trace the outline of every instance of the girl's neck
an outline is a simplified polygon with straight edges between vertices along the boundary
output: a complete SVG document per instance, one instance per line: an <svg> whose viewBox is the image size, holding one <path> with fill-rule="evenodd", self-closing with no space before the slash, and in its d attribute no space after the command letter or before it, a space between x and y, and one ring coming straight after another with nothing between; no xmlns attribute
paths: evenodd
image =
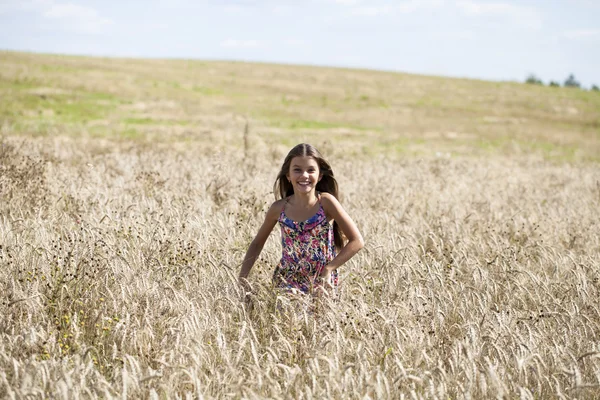
<svg viewBox="0 0 600 400"><path fill-rule="evenodd" d="M298 207L305 208L310 208L314 206L318 200L317 196L316 191L312 191L312 192L304 194L294 194L292 199L293 201L293 205Z"/></svg>

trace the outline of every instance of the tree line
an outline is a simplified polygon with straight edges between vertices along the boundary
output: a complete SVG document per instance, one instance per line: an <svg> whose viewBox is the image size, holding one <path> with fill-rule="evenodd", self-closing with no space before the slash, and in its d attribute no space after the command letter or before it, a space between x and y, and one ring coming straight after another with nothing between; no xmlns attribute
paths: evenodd
<svg viewBox="0 0 600 400"><path fill-rule="evenodd" d="M570 74L565 80L562 86L572 88L577 88L581 89L582 87L579 81L575 78L574 74ZM544 82L538 77L534 74L531 74L526 77L525 83L530 84L540 85L544 85ZM560 83L556 81L550 81L548 86L553 87L561 87ZM600 89L597 85L593 84L590 88L591 91L600 91Z"/></svg>

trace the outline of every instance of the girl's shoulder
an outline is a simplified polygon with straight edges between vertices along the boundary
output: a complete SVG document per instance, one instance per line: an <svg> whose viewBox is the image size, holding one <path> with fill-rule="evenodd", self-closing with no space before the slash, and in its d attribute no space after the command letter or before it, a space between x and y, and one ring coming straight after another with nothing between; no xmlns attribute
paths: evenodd
<svg viewBox="0 0 600 400"><path fill-rule="evenodd" d="M286 196L285 198L284 198L277 200L271 204L270 209L278 209L280 212L288 199Z"/></svg>
<svg viewBox="0 0 600 400"><path fill-rule="evenodd" d="M329 219L333 218L339 214L339 210L342 206L335 196L329 193L325 192L320 192L321 205Z"/></svg>
<svg viewBox="0 0 600 400"><path fill-rule="evenodd" d="M335 203L339 203L339 202L335 196L330 193L326 192L320 192L319 194L322 202L329 204Z"/></svg>
<svg viewBox="0 0 600 400"><path fill-rule="evenodd" d="M285 204L287 199L283 197L283 199L276 200L276 201L272 203L268 210L266 215L267 219L278 220L281 213Z"/></svg>

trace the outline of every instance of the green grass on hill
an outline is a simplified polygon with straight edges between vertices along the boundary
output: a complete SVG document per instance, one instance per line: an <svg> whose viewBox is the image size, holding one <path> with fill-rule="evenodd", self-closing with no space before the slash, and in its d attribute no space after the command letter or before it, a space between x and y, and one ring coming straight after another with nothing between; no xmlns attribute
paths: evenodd
<svg viewBox="0 0 600 400"><path fill-rule="evenodd" d="M98 58L6 52L0 52L0 116L5 132L27 135L66 134L167 141L193 137L205 137L204 133L211 132L219 140L210 145L242 146L243 121L249 121L252 138L261 143L283 143L307 140L317 143L327 140L334 141L339 148L363 148L367 153L404 154L431 154L440 152L464 155L485 155L517 152L538 154L551 159L569 161L600 160L600 93L568 88L555 88L509 82L489 82L363 70L250 63Z"/></svg>

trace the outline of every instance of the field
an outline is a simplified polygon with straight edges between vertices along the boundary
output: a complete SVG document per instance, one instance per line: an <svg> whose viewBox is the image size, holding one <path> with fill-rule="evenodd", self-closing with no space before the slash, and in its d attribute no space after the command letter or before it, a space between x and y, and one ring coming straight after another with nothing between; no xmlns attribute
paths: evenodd
<svg viewBox="0 0 600 400"><path fill-rule="evenodd" d="M0 52L0 398L410 398L600 398L600 93L579 90L371 71L301 66L171 60L112 59ZM340 301L325 304L316 315L276 312L269 278L280 256L279 231L275 229L250 277L255 293L255 309L244 308L237 280L241 260L273 197L272 186L287 150L301 141L314 144L332 164L342 192L341 201L364 235L366 247L340 270L343 282Z"/></svg>

